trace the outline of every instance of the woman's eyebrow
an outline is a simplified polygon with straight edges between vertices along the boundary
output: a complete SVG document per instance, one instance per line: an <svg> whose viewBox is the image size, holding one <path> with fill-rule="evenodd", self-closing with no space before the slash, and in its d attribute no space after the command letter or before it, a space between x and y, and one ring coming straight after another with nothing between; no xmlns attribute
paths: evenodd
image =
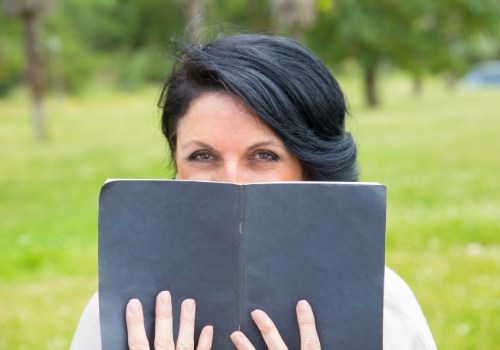
<svg viewBox="0 0 500 350"><path fill-rule="evenodd" d="M198 140L193 140L188 142L180 148L183 149L183 150L192 146L202 147L205 148L212 149L212 147L210 145Z"/></svg>
<svg viewBox="0 0 500 350"><path fill-rule="evenodd" d="M253 149L261 147L270 146L275 146L286 149L286 146L280 142L278 142L274 140L266 140L268 141L264 141L258 142L247 148L249 149Z"/></svg>

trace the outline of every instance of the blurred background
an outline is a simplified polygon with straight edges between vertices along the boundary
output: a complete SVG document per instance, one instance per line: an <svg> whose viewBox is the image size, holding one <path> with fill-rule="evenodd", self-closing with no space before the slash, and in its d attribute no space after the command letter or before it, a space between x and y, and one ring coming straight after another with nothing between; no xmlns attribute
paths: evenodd
<svg viewBox="0 0 500 350"><path fill-rule="evenodd" d="M495 349L500 343L500 19L500 0L203 0L1 0L0 18L0 349L67 349L84 305L97 288L97 205L99 190L106 178L166 178L171 176L167 146L160 133L157 103L162 83L171 68L170 48L173 38L203 39L238 32L265 32L293 37L311 49L328 65L345 90L350 108L349 128L359 144L361 179L388 185L387 263L407 281L417 295L440 349Z"/></svg>

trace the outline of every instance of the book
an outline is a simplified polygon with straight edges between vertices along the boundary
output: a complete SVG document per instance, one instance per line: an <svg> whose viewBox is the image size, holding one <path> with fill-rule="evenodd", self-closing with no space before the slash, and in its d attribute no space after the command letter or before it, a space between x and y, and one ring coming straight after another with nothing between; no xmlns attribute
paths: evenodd
<svg viewBox="0 0 500 350"><path fill-rule="evenodd" d="M128 349L125 319L125 306L131 298L138 298L144 306L146 332L151 345L154 339L155 299L160 290L169 290L172 295L174 318L174 339L177 335L181 301L187 298L195 298L197 305L195 343L203 326L214 325L213 349L235 349L228 335L240 329L252 342L257 349L267 348L250 315L251 310L262 309L272 318L289 349L300 349L300 339L296 316L296 303L303 298L310 303L315 314L317 328L323 349L382 349L386 190L383 185L368 183L301 182L260 183L243 185L224 183L169 180L117 180L106 183L101 190L99 204L99 296L102 345L104 350Z"/></svg>

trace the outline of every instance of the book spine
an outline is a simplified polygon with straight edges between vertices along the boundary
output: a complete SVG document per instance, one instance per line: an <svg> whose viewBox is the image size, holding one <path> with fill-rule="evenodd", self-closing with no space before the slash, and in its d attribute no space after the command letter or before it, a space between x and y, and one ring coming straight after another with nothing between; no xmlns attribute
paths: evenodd
<svg viewBox="0 0 500 350"><path fill-rule="evenodd" d="M238 273L237 304L237 313L238 329L241 330L241 326L244 315L243 316L244 305L245 283L244 277L245 277L244 271L245 267L244 265L245 257L245 247L244 224L245 200L246 195L245 186L239 186L239 198L238 202L239 210L239 225L237 235L238 233Z"/></svg>

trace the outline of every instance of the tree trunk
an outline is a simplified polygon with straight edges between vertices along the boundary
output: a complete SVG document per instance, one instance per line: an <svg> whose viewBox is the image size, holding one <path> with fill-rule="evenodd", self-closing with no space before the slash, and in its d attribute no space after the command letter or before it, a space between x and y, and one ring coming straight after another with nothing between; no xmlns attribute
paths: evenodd
<svg viewBox="0 0 500 350"><path fill-rule="evenodd" d="M206 9L206 0L188 0L189 13L188 32L188 36L189 40L193 42L197 42L201 39L200 37L202 33L205 15Z"/></svg>
<svg viewBox="0 0 500 350"><path fill-rule="evenodd" d="M47 140L47 135L45 121L45 116L43 102L43 96L45 88L45 77L43 69L42 54L39 40L38 21L38 17L34 11L22 13L22 18L24 26L24 35L25 49L27 60L26 76L32 97L33 109L33 124L35 137L40 140Z"/></svg>
<svg viewBox="0 0 500 350"><path fill-rule="evenodd" d="M364 79L364 83L365 99L367 106L371 107L375 107L379 105L379 101L377 92L376 83L377 63L370 63L364 67L363 71Z"/></svg>

